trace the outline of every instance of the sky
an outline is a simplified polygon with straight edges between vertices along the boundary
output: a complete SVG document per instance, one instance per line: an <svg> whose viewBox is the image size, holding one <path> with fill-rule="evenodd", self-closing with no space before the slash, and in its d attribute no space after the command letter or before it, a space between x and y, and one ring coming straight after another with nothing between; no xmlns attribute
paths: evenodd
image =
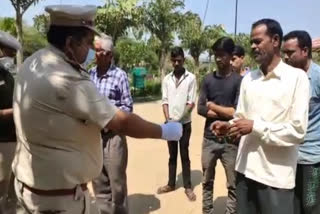
<svg viewBox="0 0 320 214"><path fill-rule="evenodd" d="M238 32L249 33L252 23L262 18L272 18L279 21L285 34L292 30L307 30L313 38L320 37L320 26L319 22L320 18L320 0L238 0ZM234 33L235 7L236 0L209 0L209 4L204 24L206 25L219 24L223 24L227 32ZM103 5L105 1L103 0L43 0L35 6L32 5L23 17L27 24L33 24L32 19L35 15L42 14L46 5L53 4L78 4L83 5L88 4L99 5ZM207 0L185 0L185 11L191 10L191 11L200 15L203 20L206 7ZM0 0L1 17L12 17L16 14L11 4L10 0Z"/></svg>

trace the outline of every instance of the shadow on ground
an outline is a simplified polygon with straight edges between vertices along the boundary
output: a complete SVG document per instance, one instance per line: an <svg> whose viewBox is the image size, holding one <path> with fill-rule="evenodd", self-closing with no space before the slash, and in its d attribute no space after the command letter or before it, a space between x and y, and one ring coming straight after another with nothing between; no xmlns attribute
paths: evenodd
<svg viewBox="0 0 320 214"><path fill-rule="evenodd" d="M219 197L215 199L214 202L213 207L214 205L214 213L217 214L223 214L225 213L226 203L227 197Z"/></svg>
<svg viewBox="0 0 320 214"><path fill-rule="evenodd" d="M194 188L200 184L201 184L202 180L202 172L199 170L192 170L191 173L191 179L192 187ZM178 176L176 183L176 188L179 189L177 188L183 187L183 180L182 171Z"/></svg>
<svg viewBox="0 0 320 214"><path fill-rule="evenodd" d="M140 194L133 194L128 196L128 199L130 214L148 214L152 211L158 210L160 208L161 204L160 205L160 200L153 195L149 194L150 195Z"/></svg>

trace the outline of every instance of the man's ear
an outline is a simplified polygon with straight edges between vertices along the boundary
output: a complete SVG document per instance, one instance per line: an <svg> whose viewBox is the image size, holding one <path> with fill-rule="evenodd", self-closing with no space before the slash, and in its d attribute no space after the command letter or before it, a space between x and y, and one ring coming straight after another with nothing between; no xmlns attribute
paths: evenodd
<svg viewBox="0 0 320 214"><path fill-rule="evenodd" d="M302 47L302 52L304 57L308 57L309 55L309 51L310 51L308 47L304 47L303 49Z"/></svg>
<svg viewBox="0 0 320 214"><path fill-rule="evenodd" d="M65 47L68 48L72 48L73 46L73 41L72 36L68 36L66 39L65 43Z"/></svg>
<svg viewBox="0 0 320 214"><path fill-rule="evenodd" d="M2 50L1 49L0 47L0 57L4 57L4 54Z"/></svg>
<svg viewBox="0 0 320 214"><path fill-rule="evenodd" d="M278 34L275 34L272 38L273 46L275 47L279 47L280 49L280 42L281 44L280 37Z"/></svg>

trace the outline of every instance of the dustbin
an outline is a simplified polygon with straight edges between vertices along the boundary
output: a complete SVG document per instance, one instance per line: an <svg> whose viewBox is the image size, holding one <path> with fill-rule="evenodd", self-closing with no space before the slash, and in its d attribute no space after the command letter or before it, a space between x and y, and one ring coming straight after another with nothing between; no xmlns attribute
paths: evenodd
<svg viewBox="0 0 320 214"><path fill-rule="evenodd" d="M133 79L133 83L134 89L144 89L145 87L145 79L147 72L146 68L142 67L135 67L135 69L134 67L132 71Z"/></svg>

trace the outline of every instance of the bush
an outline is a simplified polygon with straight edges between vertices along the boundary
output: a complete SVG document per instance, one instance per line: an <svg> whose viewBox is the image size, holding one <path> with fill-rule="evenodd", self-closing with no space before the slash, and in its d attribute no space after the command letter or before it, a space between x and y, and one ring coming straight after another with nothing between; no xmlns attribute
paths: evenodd
<svg viewBox="0 0 320 214"><path fill-rule="evenodd" d="M161 94L161 82L156 80L146 80L145 84L145 88L143 89L136 89L134 92L132 88L132 95L135 97L141 97L154 96L152 97L160 96Z"/></svg>
<svg viewBox="0 0 320 214"><path fill-rule="evenodd" d="M159 81L149 80L150 81L146 81L146 85L145 90L146 94L149 95L156 96L161 94L161 83Z"/></svg>

